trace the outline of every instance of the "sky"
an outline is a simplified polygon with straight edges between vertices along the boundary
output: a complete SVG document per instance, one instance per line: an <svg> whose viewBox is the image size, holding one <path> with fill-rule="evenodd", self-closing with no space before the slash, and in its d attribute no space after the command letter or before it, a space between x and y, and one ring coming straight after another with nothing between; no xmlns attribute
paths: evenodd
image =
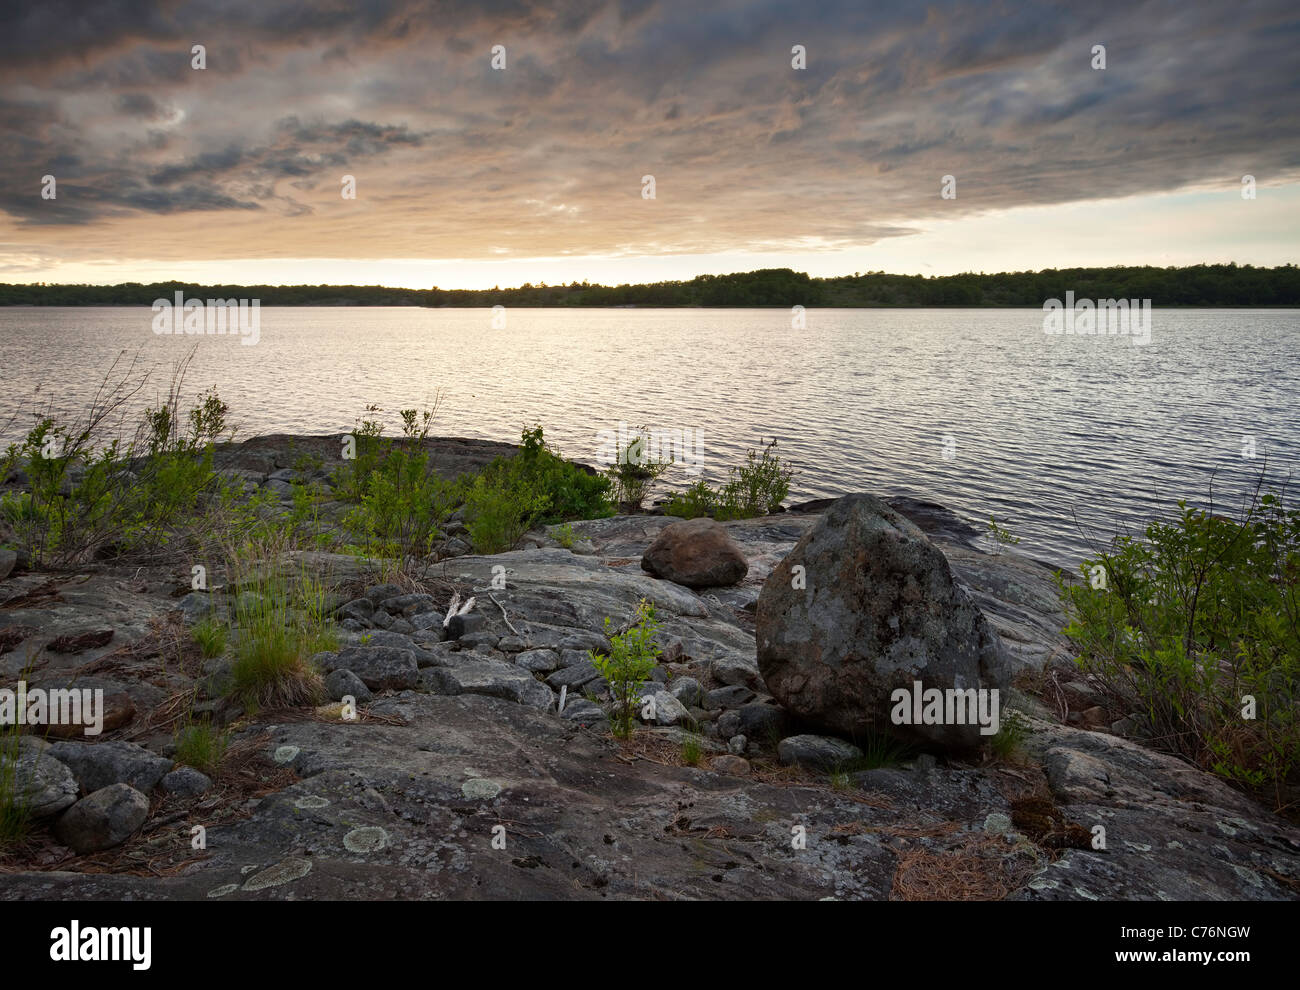
<svg viewBox="0 0 1300 990"><path fill-rule="evenodd" d="M930 2L594 2L335 0L291 5L270 0L113 0L92 4L52 0L0 8L0 282L367 283L471 289L544 282L648 282L780 266L823 276L878 271L933 275L1104 265L1300 262L1300 7L1293 2ZM1241 195L1245 175L1254 177L1254 199ZM344 198L344 175L355 178L355 198Z"/></svg>

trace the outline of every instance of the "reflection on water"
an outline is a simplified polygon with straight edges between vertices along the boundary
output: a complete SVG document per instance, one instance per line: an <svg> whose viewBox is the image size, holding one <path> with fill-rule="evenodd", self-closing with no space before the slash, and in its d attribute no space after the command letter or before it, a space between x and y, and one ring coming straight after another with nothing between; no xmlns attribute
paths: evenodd
<svg viewBox="0 0 1300 990"><path fill-rule="evenodd" d="M1150 344L1138 347L1127 337L1046 336L1039 310L810 310L800 331L785 310L510 310L503 329L493 329L490 310L393 308L262 308L260 342L251 348L227 337L203 337L186 383L195 391L215 384L246 436L271 432L332 433L352 428L367 403L379 403L396 432L398 410L444 396L434 433L516 440L523 425L538 423L569 457L592 461L600 448L600 433L625 424L698 431L704 442L704 477L716 482L761 438L778 438L780 452L800 467L793 496L806 498L861 491L929 497L981 523L992 513L1023 538L1021 549L1062 564L1077 560L1086 546L1079 529L1110 533L1117 524L1137 525L1181 497L1204 498L1213 475L1215 495L1232 507L1267 457L1271 475L1294 469L1300 440L1300 314L1293 311L1156 310ZM40 396L66 411L82 408L116 355L123 351L156 371L141 400L154 401L192 338L153 335L148 308L0 308L0 429L42 383ZM1243 437L1254 438L1256 460L1243 459ZM696 477L677 470L663 480L687 484ZM22 421L1 434L13 440Z"/></svg>

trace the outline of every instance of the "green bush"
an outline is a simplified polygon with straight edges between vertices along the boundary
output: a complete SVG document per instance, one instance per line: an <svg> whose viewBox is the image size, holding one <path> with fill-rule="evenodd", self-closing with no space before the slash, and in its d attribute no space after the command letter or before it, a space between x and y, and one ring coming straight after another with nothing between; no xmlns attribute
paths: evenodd
<svg viewBox="0 0 1300 990"><path fill-rule="evenodd" d="M761 458L754 449L748 451L745 465L730 470L730 477L717 496L715 517L721 520L762 516L776 511L789 494L790 482L797 472L783 465L781 458L775 452L778 441L774 440L762 448Z"/></svg>
<svg viewBox="0 0 1300 990"><path fill-rule="evenodd" d="M212 616L208 616L196 623L191 630L191 637L199 647L203 658L214 658L224 653L227 645L228 631L226 625Z"/></svg>
<svg viewBox="0 0 1300 990"><path fill-rule="evenodd" d="M650 460L644 453L650 431L644 426L632 436L625 448L620 451L616 463L606 469L605 473L612 483L614 500L618 507L618 511L628 514L640 512L644 501L655 481L672 466L673 460L664 461L660 459Z"/></svg>
<svg viewBox="0 0 1300 990"><path fill-rule="evenodd" d="M465 497L467 527L473 545L479 552L490 554L513 549L525 533L535 525L547 525L574 519L602 518L612 514L609 479L564 460L545 444L542 427L523 431L519 452L513 456L496 458L470 485Z"/></svg>
<svg viewBox="0 0 1300 990"><path fill-rule="evenodd" d="M564 459L545 442L542 427L522 431L520 451L513 460L521 483L535 490L545 500L538 519L544 524L601 518L613 515L610 480Z"/></svg>
<svg viewBox="0 0 1300 990"><path fill-rule="evenodd" d="M535 489L528 478L506 461L474 479L466 496L466 525L473 547L482 554L494 554L514 549L522 537L541 517L547 503L545 494Z"/></svg>
<svg viewBox="0 0 1300 990"><path fill-rule="evenodd" d="M704 481L700 480L682 492L673 493L664 509L666 515L687 519L691 519L712 514L717 508L718 493Z"/></svg>
<svg viewBox="0 0 1300 990"><path fill-rule="evenodd" d="M174 758L177 763L191 767L211 777L219 767L224 757L228 744L228 733L214 727L207 721L191 722L177 731L174 738L175 746Z"/></svg>
<svg viewBox="0 0 1300 990"><path fill-rule="evenodd" d="M0 478L19 468L26 476L29 490L0 497L0 517L35 567L73 565L92 558L149 557L169 550L179 553L202 537L196 524L206 502L220 491L212 461L212 445L226 433L227 407L213 390L206 391L184 417L180 412L180 393L187 359L177 368L168 397L159 407L146 409L132 438L109 437L109 423L143 386L146 378L132 380L130 372L113 384L111 369L94 403L84 415L66 423L44 415L20 444L10 445L0 460Z"/></svg>
<svg viewBox="0 0 1300 990"><path fill-rule="evenodd" d="M1278 806L1300 763L1300 710L1297 706L1297 685L1300 680L1300 512L1287 508L1281 496L1270 494L1255 498L1237 522L1181 502L1176 519L1151 523L1142 537L1118 536L1097 557L1082 564L1085 582L1060 586L1072 619L1066 631L1078 650L1077 664L1100 682L1117 710L1147 716L1154 744L1244 786L1270 790Z"/></svg>
<svg viewBox="0 0 1300 990"><path fill-rule="evenodd" d="M608 682L616 704L614 727L615 734L625 739L632 735L632 721L640 688L650 677L662 649L653 641L659 627L655 617L655 608L652 602L643 599L638 604L634 623L624 633L612 633L612 619L605 617L605 629L611 644L611 651L606 657L589 650L589 657L593 665Z"/></svg>
<svg viewBox="0 0 1300 990"><path fill-rule="evenodd" d="M231 564L232 587L238 589L234 599L235 629L230 694L250 709L291 707L320 704L323 688L321 675L309 661L314 654L339 648L338 630L328 623L324 590L319 580L305 572L286 578L278 571L283 554L272 548L248 548L234 555Z"/></svg>

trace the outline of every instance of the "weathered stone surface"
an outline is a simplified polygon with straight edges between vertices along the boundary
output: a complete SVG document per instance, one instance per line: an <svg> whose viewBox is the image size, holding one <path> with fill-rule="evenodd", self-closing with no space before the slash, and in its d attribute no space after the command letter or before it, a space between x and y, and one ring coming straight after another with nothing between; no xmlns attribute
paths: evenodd
<svg viewBox="0 0 1300 990"><path fill-rule="evenodd" d="M16 566L18 557L16 551L0 547L0 580L4 580L12 573Z"/></svg>
<svg viewBox="0 0 1300 990"><path fill-rule="evenodd" d="M324 684L327 695L332 701L341 701L348 696L353 697L357 703L365 703L373 700L373 694L366 684L351 670L339 667L326 676Z"/></svg>
<svg viewBox="0 0 1300 990"><path fill-rule="evenodd" d="M51 745L47 753L70 767L83 791L89 794L118 783L129 784L132 788L147 794L173 766L173 761L162 757L136 744L122 741L105 741L95 743L73 742L59 742Z"/></svg>
<svg viewBox="0 0 1300 990"><path fill-rule="evenodd" d="M833 737L808 734L802 734L782 739L777 747L781 764L800 766L823 771L833 771L842 769L863 757L863 751L849 742Z"/></svg>
<svg viewBox="0 0 1300 990"><path fill-rule="evenodd" d="M660 690L648 695L654 699L654 723L663 726L673 726L690 722L691 718L685 706L667 691Z"/></svg>
<svg viewBox="0 0 1300 990"><path fill-rule="evenodd" d="M428 669L422 673L426 688L435 693L448 695L475 694L504 699L528 707L544 709L555 707L555 696L549 687L533 678L530 674L508 663L490 660L485 661L469 660L452 667Z"/></svg>
<svg viewBox="0 0 1300 990"><path fill-rule="evenodd" d="M549 649L533 649L518 653L513 661L520 667L531 672L548 673L555 671L560 667L560 658L556 651Z"/></svg>
<svg viewBox="0 0 1300 990"><path fill-rule="evenodd" d="M59 840L81 855L118 846L145 822L149 808L148 799L139 791L125 783L116 783L95 791L72 806L57 820L54 831Z"/></svg>
<svg viewBox="0 0 1300 990"><path fill-rule="evenodd" d="M732 585L742 580L748 571L748 560L722 525L707 517L675 522L663 530L642 556L641 567L655 576L692 588L699 588Z"/></svg>
<svg viewBox="0 0 1300 990"><path fill-rule="evenodd" d="M820 522L768 576L759 599L756 631L759 668L771 693L796 716L844 735L884 730L911 741L959 750L976 748L982 741L978 725L895 725L891 720L891 692L920 682L924 689L1006 689L1009 671L996 636L964 590L958 586L942 553L905 517L871 495L853 495L835 501ZM806 587L796 587L795 566L802 566Z"/></svg>
<svg viewBox="0 0 1300 990"><path fill-rule="evenodd" d="M167 793L179 796L194 796L204 793L212 787L212 780L201 772L191 767L182 766L169 772L161 778L160 786Z"/></svg>
<svg viewBox="0 0 1300 990"><path fill-rule="evenodd" d="M48 818L71 806L77 799L78 785L73 773L67 766L48 754L48 748L24 747L14 756L0 755L0 774L10 775L19 803L26 805L30 814L37 819Z"/></svg>
<svg viewBox="0 0 1300 990"><path fill-rule="evenodd" d="M351 671L373 691L413 689L418 681L418 668L415 654L409 649L386 646L361 646L344 649L333 662L333 669L345 669Z"/></svg>

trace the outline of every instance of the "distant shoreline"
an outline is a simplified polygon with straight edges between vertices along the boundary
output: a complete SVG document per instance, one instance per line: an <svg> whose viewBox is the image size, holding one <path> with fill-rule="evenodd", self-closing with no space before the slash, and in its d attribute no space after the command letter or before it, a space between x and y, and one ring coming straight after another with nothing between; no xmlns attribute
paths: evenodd
<svg viewBox="0 0 1300 990"><path fill-rule="evenodd" d="M894 275L878 271L818 279L786 268L723 275L702 275L688 281L612 286L573 282L566 285L524 284L519 287L483 289L418 289L347 285L200 285L175 281L102 285L0 283L0 306L151 306L156 299L171 299L180 291L186 298L258 300L261 306L349 306L467 308L502 306L521 308L815 308L892 309L1041 308L1047 300L1065 298L1067 292L1082 300L1150 300L1153 307L1248 309L1300 307L1300 268L1293 264L1271 268L1220 264L1164 268L1140 266L938 276Z"/></svg>

